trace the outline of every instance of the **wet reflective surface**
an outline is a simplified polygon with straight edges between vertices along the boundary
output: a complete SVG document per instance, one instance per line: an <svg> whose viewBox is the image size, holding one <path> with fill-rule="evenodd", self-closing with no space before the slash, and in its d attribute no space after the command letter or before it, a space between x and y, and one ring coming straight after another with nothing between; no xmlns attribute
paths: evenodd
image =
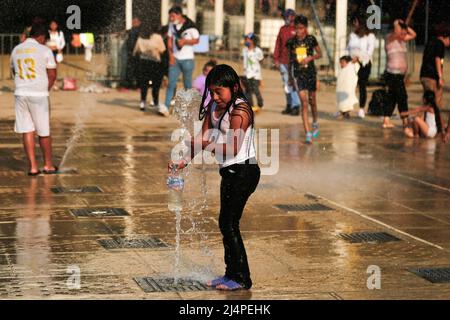
<svg viewBox="0 0 450 320"><path fill-rule="evenodd" d="M166 165L172 145L170 134L179 124L174 118L162 118L151 112L141 113L138 109L137 93L114 93L102 95L59 92L53 94L52 124L55 160L61 162L79 113L83 114L83 134L67 158L66 167L76 169L76 173L30 178L25 175L27 168L19 136L13 133L13 98L10 93L1 95L0 128L0 298L17 299L23 298L224 299L353 299L450 298L450 284L433 284L410 273L407 269L450 265L450 147L433 140L414 141L404 139L399 130L381 131L377 119L338 121L324 113L334 111L324 103L322 109L321 136L311 147L304 144L300 118L280 116L279 90L267 88L266 93L269 108L257 116L257 127L262 128L280 128L280 141L267 144L279 148L279 171L274 175L262 176L260 186L247 205L241 224L254 284L252 291L235 293L201 292L146 293L132 280L136 277L164 278L173 276L175 233L175 216L167 210ZM181 239L180 276L204 281L223 272L223 252L220 233L217 224L219 205L219 177L217 167L205 166L207 185L207 207L199 216L198 203L189 203L181 221ZM168 247L105 249L98 240L115 238L154 237L165 243ZM388 232L402 240L397 242L351 244L338 236L341 232ZM125 209L131 215L123 217L75 217L69 209L108 208ZM274 206L278 205L319 203L331 207L332 211L286 212ZM200 195L200 166L194 166L186 183L188 195ZM380 290L368 290L369 265L380 266L382 278ZM103 192L55 193L50 190L58 186L73 189L96 185ZM325 89L323 101L334 96L332 89Z"/></svg>

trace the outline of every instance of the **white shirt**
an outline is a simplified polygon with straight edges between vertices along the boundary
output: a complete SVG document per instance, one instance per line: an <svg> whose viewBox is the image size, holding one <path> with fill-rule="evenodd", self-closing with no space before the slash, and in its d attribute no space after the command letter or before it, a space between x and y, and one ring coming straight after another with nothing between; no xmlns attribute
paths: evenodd
<svg viewBox="0 0 450 320"><path fill-rule="evenodd" d="M244 63L244 67L246 78L251 79L262 80L262 77L260 61L264 60L264 55L262 50L258 46L251 50L249 48L245 47L242 52Z"/></svg>
<svg viewBox="0 0 450 320"><path fill-rule="evenodd" d="M240 148L236 156L234 154L226 155L224 159L222 159L219 153L216 153L216 159L219 163L219 167L222 168L230 166L234 164L245 162L245 161L256 157L256 150L254 142L254 129L251 124L246 130L244 139ZM215 144L223 144L228 142L233 135L233 133L229 131L231 126L230 119L234 106L231 107L229 111L225 113L221 122L220 119L215 116L215 111L217 107L217 103L213 103L211 111L211 121L216 135ZM245 102L243 100L237 98L235 105ZM219 121L220 123L220 129L219 126Z"/></svg>
<svg viewBox="0 0 450 320"><path fill-rule="evenodd" d="M55 32L49 31L49 35L50 37L49 41L47 41L46 45L50 47L53 46L54 46L58 49L56 50L60 50L64 49L66 42L65 44L65 40L64 35L62 31L57 31Z"/></svg>
<svg viewBox="0 0 450 320"><path fill-rule="evenodd" d="M360 37L353 32L350 35L347 50L348 53L352 58L357 57L363 66L367 65L372 59L375 48L376 39L375 34L371 33L362 37Z"/></svg>
<svg viewBox="0 0 450 320"><path fill-rule="evenodd" d="M341 69L337 78L336 93L338 111L343 112L348 112L353 110L354 106L359 104L359 101L356 95L356 89L358 81L358 72L360 68L358 63L349 62L347 66Z"/></svg>
<svg viewBox="0 0 450 320"><path fill-rule="evenodd" d="M44 97L49 95L48 88L48 80L47 69L56 69L57 65L52 52L47 46L39 44L35 39L29 38L28 39L14 48L11 57L10 63L11 67L14 71L15 89L15 96L27 96Z"/></svg>
<svg viewBox="0 0 450 320"><path fill-rule="evenodd" d="M174 57L178 60L194 60L194 50L192 45L184 45L180 50L177 48L176 41L175 37L176 37L176 30L180 30L181 26L178 28L172 23L169 24L168 36L173 38L173 47ZM200 37L199 31L195 28L189 28L182 33L182 39L189 40L199 39Z"/></svg>

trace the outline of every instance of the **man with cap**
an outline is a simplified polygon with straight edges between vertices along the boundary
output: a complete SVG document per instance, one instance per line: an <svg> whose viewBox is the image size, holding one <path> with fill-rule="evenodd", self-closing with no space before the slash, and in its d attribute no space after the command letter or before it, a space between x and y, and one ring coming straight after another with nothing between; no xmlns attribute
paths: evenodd
<svg viewBox="0 0 450 320"><path fill-rule="evenodd" d="M299 115L300 100L298 94L295 90L289 83L289 51L286 46L287 41L294 37L296 35L294 23L296 12L292 9L287 9L283 14L285 21L285 25L281 27L277 38L273 58L274 58L275 66L279 69L281 74L287 101L286 109L281 113L286 114Z"/></svg>

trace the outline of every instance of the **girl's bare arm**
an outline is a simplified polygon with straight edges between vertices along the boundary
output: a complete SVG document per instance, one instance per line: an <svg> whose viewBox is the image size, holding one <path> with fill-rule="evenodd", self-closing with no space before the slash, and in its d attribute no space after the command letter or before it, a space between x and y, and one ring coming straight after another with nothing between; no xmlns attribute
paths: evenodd
<svg viewBox="0 0 450 320"><path fill-rule="evenodd" d="M407 116L417 114L421 112L424 112L428 111L429 107L427 106L421 106L423 107L419 107L406 112L401 112L401 116Z"/></svg>

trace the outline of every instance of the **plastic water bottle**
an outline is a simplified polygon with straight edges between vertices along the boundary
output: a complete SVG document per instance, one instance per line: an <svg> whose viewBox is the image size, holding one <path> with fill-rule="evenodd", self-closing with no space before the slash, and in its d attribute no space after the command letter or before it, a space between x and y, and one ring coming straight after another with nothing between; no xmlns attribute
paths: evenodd
<svg viewBox="0 0 450 320"><path fill-rule="evenodd" d="M182 195L184 187L184 180L176 170L176 166L172 168L172 173L168 176L167 180L167 184L169 192L168 197L168 207L169 211L174 212L181 212L183 205L183 199Z"/></svg>

